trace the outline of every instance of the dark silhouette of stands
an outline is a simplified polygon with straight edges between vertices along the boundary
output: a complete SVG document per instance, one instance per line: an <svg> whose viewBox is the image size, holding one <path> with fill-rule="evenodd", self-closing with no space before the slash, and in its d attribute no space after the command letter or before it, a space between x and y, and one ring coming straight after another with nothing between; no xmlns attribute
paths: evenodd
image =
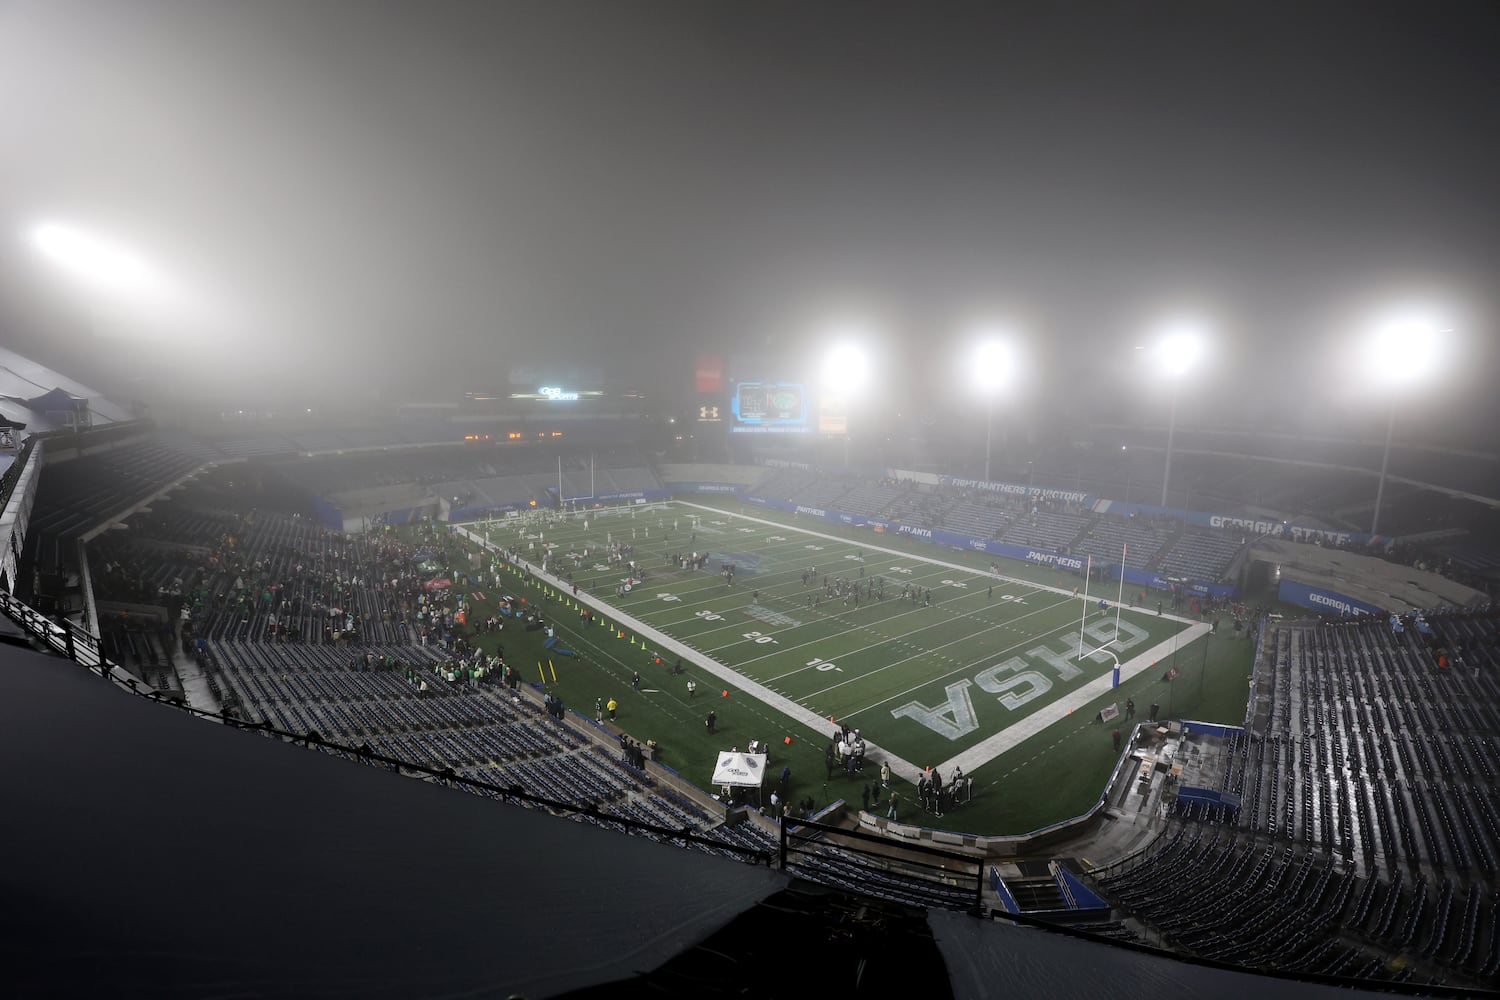
<svg viewBox="0 0 1500 1000"><path fill-rule="evenodd" d="M23 558L45 573L69 572L77 569L76 542L81 535L103 524L202 466L208 459L204 449L184 449L149 436L117 444L61 461L50 461L43 467Z"/></svg>
<svg viewBox="0 0 1500 1000"><path fill-rule="evenodd" d="M860 514L873 518L956 532L987 540L997 540L1052 552L1090 556L1101 566L1119 564L1122 548L1128 546L1125 563L1133 569L1158 569L1166 575L1202 582L1220 582L1249 542L1241 535L1183 525L1174 519L1086 513L1064 500L954 487L943 487L885 479L871 480L849 475L826 475L798 470L776 469L751 489L752 495L768 497L810 507Z"/></svg>

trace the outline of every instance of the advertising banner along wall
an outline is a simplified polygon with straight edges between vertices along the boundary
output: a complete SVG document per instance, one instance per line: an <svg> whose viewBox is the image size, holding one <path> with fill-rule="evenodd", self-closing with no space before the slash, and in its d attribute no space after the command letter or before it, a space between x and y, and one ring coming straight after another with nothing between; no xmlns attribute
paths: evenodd
<svg viewBox="0 0 1500 1000"><path fill-rule="evenodd" d="M1324 613L1346 616L1384 614L1385 610L1374 605L1334 591L1283 578L1278 591L1279 599Z"/></svg>

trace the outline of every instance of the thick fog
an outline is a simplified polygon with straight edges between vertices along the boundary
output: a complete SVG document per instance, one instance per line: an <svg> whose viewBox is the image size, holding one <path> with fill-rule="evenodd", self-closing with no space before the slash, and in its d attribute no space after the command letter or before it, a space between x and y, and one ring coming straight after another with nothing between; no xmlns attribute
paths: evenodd
<svg viewBox="0 0 1500 1000"><path fill-rule="evenodd" d="M669 399L689 392L695 353L772 355L798 366L840 324L870 331L886 378L922 406L956 392L953 357L971 324L1004 321L1027 345L1030 407L1090 403L1134 415L1144 393L1133 351L1165 316L1193 314L1212 330L1212 358L1182 405L1199 419L1287 414L1313 423L1330 407L1385 411L1350 379L1354 345L1381 309L1415 301L1441 311L1457 351L1443 378L1406 405L1409 425L1456 433L1492 406L1493 277L1500 262L1498 10L1493 3L1119 4L496 2L205 2L11 0L0 5L0 342L123 396L376 402L507 383L513 371L598 373ZM146 293L94 289L57 272L28 238L45 221L73 225L131 250L160 280Z"/></svg>

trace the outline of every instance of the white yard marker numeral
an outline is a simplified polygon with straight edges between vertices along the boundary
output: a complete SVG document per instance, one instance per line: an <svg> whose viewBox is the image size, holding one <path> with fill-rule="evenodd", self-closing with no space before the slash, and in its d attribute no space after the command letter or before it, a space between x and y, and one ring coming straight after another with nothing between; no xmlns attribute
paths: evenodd
<svg viewBox="0 0 1500 1000"><path fill-rule="evenodd" d="M706 621L719 621L723 620L723 616L714 612L705 610L696 611L694 616Z"/></svg>
<svg viewBox="0 0 1500 1000"><path fill-rule="evenodd" d="M807 662L807 666L813 667L822 672L833 671L842 672L842 668L838 666L833 662L815 658Z"/></svg>
<svg viewBox="0 0 1500 1000"><path fill-rule="evenodd" d="M662 600L668 602L676 602L681 600L678 596L670 593L660 593L656 596Z"/></svg>
<svg viewBox="0 0 1500 1000"><path fill-rule="evenodd" d="M760 644L775 644L778 642L771 636L758 631L754 631L741 634L745 638Z"/></svg>
<svg viewBox="0 0 1500 1000"><path fill-rule="evenodd" d="M964 582L947 579L939 581L944 585L952 586L958 588L967 588L968 584Z"/></svg>

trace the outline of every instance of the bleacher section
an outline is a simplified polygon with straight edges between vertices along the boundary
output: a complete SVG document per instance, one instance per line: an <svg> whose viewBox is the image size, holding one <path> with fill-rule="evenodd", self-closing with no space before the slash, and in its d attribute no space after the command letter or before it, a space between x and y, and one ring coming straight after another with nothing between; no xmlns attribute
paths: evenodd
<svg viewBox="0 0 1500 1000"><path fill-rule="evenodd" d="M1477 871L1493 876L1500 845L1500 820L1491 801L1500 765L1500 685L1492 619L1428 617L1443 642L1462 645L1465 664L1439 670L1434 651L1413 627L1396 636L1385 621L1319 627L1279 626L1268 632L1266 669L1257 679L1257 726L1238 749L1240 781L1251 778L1238 823L1247 831L1284 837L1381 866L1407 865L1462 876Z"/></svg>
<svg viewBox="0 0 1500 1000"><path fill-rule="evenodd" d="M286 480L327 499L340 510L368 513L416 507L442 500L458 508L473 510L527 506L531 501L550 506L559 484L559 462L561 458L562 490L565 498L583 500L596 496L664 488L645 456L630 448L594 452L562 452L506 446L457 445L402 449L289 460L272 465Z"/></svg>
<svg viewBox="0 0 1500 1000"><path fill-rule="evenodd" d="M877 865L830 844L812 852L792 854L785 870L799 877L855 892L909 905L961 910L972 909L974 902L973 888L956 877L946 882L903 871L898 863Z"/></svg>
<svg viewBox="0 0 1500 1000"><path fill-rule="evenodd" d="M1017 520L1017 512L998 504L989 504L963 499L955 503L933 521L952 531L971 534L974 538L997 539Z"/></svg>
<svg viewBox="0 0 1500 1000"><path fill-rule="evenodd" d="M42 469L34 511L30 524L25 560L45 573L67 573L77 568L76 543L80 536L167 488L207 462L210 453L200 447L180 447L176 440L149 436L62 461L51 462Z"/></svg>
<svg viewBox="0 0 1500 1000"><path fill-rule="evenodd" d="M1236 557L1247 543L1236 535L1191 528L1182 532L1166 549L1160 557L1157 567L1162 576L1181 577L1196 581L1211 582L1222 580L1229 571Z"/></svg>
<svg viewBox="0 0 1500 1000"><path fill-rule="evenodd" d="M792 499L824 479L820 474L809 471L786 469L775 469L748 490L751 494L774 499L801 502Z"/></svg>
<svg viewBox="0 0 1500 1000"><path fill-rule="evenodd" d="M1002 533L1001 540L1010 543L1048 551L1069 553L1090 523L1090 519L1085 516L1039 510L1019 517Z"/></svg>
<svg viewBox="0 0 1500 1000"><path fill-rule="evenodd" d="M1041 550L1093 557L1097 564L1118 565L1122 546L1128 543L1127 565L1135 569L1160 569L1163 575L1203 582L1222 581L1243 546L1238 535L1189 527L1171 519L1087 514L1062 501L882 479L829 478L801 470L776 469L749 491L753 494L805 506L857 514L872 518L947 530L981 539L997 540Z"/></svg>
<svg viewBox="0 0 1500 1000"><path fill-rule="evenodd" d="M1097 517L1089 527L1086 535L1074 548L1074 554L1092 556L1097 563L1119 564L1122 548L1126 553L1126 566L1142 570L1148 567L1172 535L1172 528L1143 519L1129 518Z"/></svg>
<svg viewBox="0 0 1500 1000"><path fill-rule="evenodd" d="M1179 946L1206 958L1306 972L1437 982L1459 975L1477 983L1491 983L1500 968L1500 933L1494 906L1500 850L1500 630L1500 616L1489 614L1426 615L1427 633L1408 623L1398 634L1387 621L1273 626L1265 633L1253 695L1253 725L1223 742L1221 790L1238 809L1177 802L1178 820L1141 865L1101 879L1107 895ZM1392 953L1410 956L1410 962L1389 963Z"/></svg>
<svg viewBox="0 0 1500 1000"><path fill-rule="evenodd" d="M845 511L879 517L887 515L895 503L906 491L904 487L885 481L859 483L838 499L838 509Z"/></svg>
<svg viewBox="0 0 1500 1000"><path fill-rule="evenodd" d="M107 652L160 691L181 691L172 663L178 608L187 609L186 643L207 673L209 689L240 719L336 742L550 799L596 806L588 821L621 829L621 817L772 851L776 841L749 822L733 828L683 796L655 786L649 776L587 736L599 727L583 719L560 724L491 674L482 679L448 679L457 646L440 647L435 625L432 644L421 644L402 622L411 612L416 591L405 548L388 540L349 537L296 517L196 509L190 503L214 496L211 489L195 487L188 496L133 518L127 531L106 536L92 547L91 560L98 564L102 599L156 605L167 613L159 620L140 614L107 617L104 642ZM727 849L694 842L694 848L740 858Z"/></svg>

